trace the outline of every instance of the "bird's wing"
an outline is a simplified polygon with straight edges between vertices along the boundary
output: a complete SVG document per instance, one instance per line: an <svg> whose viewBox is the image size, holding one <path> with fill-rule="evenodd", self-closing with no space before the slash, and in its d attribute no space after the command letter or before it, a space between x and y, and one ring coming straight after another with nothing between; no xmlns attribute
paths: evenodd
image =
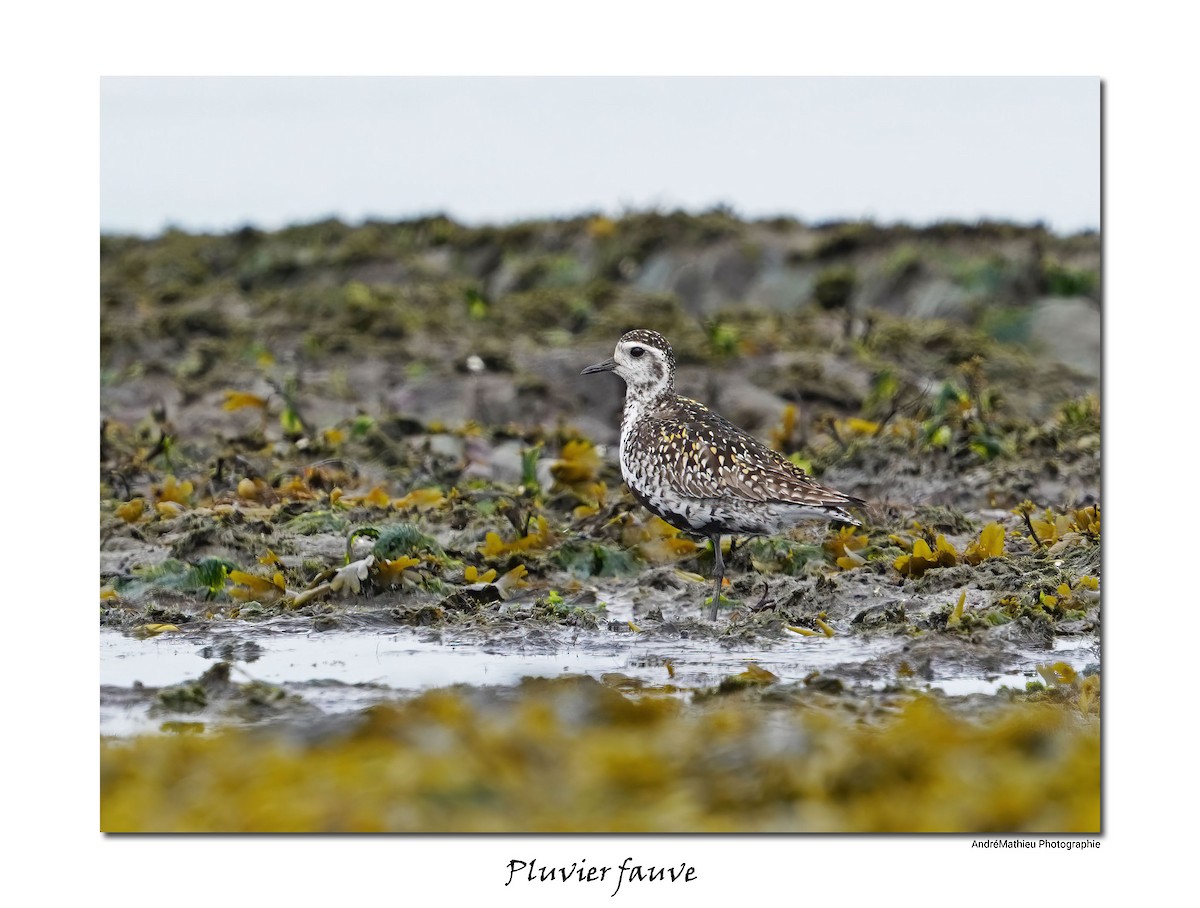
<svg viewBox="0 0 1200 908"><path fill-rule="evenodd" d="M735 498L753 502L783 502L826 508L862 503L861 499L825 487L780 454L698 402L680 398L678 410L668 418L651 417L641 421L635 444L643 450L650 450L661 471L681 494L697 498Z"/></svg>

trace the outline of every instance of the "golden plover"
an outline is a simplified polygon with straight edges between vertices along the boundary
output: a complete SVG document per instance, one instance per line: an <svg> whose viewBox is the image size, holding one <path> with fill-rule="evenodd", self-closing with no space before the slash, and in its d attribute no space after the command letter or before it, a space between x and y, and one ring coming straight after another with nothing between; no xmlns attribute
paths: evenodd
<svg viewBox="0 0 1200 908"><path fill-rule="evenodd" d="M859 524L844 508L866 503L861 499L823 486L792 462L697 401L676 395L673 390L676 365L670 343L659 333L639 328L621 336L612 358L583 369L581 374L615 371L627 384L620 440L620 462L623 478L638 501L650 511L681 531L710 538L714 546L715 584L708 620L715 620L724 576L721 537L728 534L774 535L803 519L816 518Z"/></svg>

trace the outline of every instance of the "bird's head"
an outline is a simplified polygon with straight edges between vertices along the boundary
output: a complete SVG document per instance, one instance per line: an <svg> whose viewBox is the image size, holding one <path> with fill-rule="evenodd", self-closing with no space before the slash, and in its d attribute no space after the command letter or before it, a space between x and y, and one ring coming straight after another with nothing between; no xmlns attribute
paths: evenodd
<svg viewBox="0 0 1200 908"><path fill-rule="evenodd" d="M672 391L675 372L675 359L670 345L666 338L656 332L644 329L637 329L628 332L621 337L617 344L612 358L583 369L581 375L609 371L614 372L624 380L632 393L648 398Z"/></svg>

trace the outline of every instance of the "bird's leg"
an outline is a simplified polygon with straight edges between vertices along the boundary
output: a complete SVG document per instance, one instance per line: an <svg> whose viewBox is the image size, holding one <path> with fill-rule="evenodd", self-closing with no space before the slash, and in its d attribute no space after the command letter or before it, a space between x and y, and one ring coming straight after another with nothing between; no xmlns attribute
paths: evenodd
<svg viewBox="0 0 1200 908"><path fill-rule="evenodd" d="M714 552L714 572L715 576L714 591L708 617L710 621L716 620L717 616L724 574L724 567L721 548L721 538L719 534L710 537L713 544Z"/></svg>

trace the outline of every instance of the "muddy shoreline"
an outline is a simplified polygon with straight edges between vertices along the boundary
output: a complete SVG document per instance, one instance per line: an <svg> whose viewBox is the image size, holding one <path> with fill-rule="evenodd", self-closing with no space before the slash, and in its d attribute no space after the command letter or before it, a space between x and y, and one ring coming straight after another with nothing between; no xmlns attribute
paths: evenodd
<svg viewBox="0 0 1200 908"><path fill-rule="evenodd" d="M330 222L267 233L101 240L100 709L109 779L127 779L121 756L177 746L215 748L235 735L279 735L349 747L363 729L436 701L452 709L566 709L564 703L617 696L668 737L739 708L768 723L860 723L897 736L912 711L947 729L997 727L1054 709L1083 740L1098 739L1101 599L1099 365L1088 332L1046 344L1036 331L1049 312L1091 312L1099 258L1096 237L1059 237L1011 225L943 225L928 229L738 221L721 215L639 215L469 229L442 219L351 227ZM679 389L754 432L829 485L868 499L862 529L802 525L784 537L739 539L725 555L729 580L716 623L701 617L712 549L648 516L624 489L615 460L622 383L608 376L578 376L632 326L663 331L680 353ZM726 820L719 828L774 828L775 819ZM808 816L801 828L842 828L824 814ZM1023 813L1010 829L1048 822ZM1091 800L1070 821L1089 824ZM627 815L618 828L648 828Z"/></svg>

